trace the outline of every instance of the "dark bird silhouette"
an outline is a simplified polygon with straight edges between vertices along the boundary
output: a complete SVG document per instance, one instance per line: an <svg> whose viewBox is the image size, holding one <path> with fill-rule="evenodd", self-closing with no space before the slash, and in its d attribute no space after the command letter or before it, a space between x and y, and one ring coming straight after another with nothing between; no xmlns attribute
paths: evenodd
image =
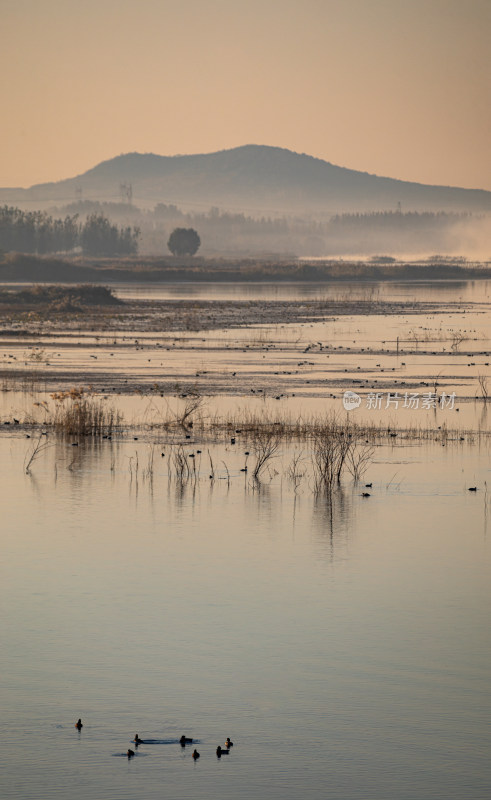
<svg viewBox="0 0 491 800"><path fill-rule="evenodd" d="M216 754L219 759L221 756L229 753L229 749L225 749L220 746L218 746L216 750Z"/></svg>
<svg viewBox="0 0 491 800"><path fill-rule="evenodd" d="M469 487L469 489L468 490L472 492L476 492L477 491L477 487Z"/></svg>
<svg viewBox="0 0 491 800"><path fill-rule="evenodd" d="M225 744L226 749L228 749L233 746L233 741L232 743L229 737L227 737Z"/></svg>
<svg viewBox="0 0 491 800"><path fill-rule="evenodd" d="M365 485L367 489L368 488L372 488L372 483L367 484Z"/></svg>
<svg viewBox="0 0 491 800"><path fill-rule="evenodd" d="M134 742L138 745L144 742L143 741L139 736L138 733L136 733L134 738Z"/></svg>
<svg viewBox="0 0 491 800"><path fill-rule="evenodd" d="M365 497L369 497L371 496L370 493L364 492L363 492L361 496L367 498Z"/></svg>
<svg viewBox="0 0 491 800"><path fill-rule="evenodd" d="M185 737L184 735L182 735L179 741L182 747L183 745L183 748L186 744L194 742L192 738Z"/></svg>
<svg viewBox="0 0 491 800"><path fill-rule="evenodd" d="M81 719L79 718L77 722L75 723L75 727L80 731L83 726Z"/></svg>
<svg viewBox="0 0 491 800"><path fill-rule="evenodd" d="M131 749L128 749L127 751L127 755L128 759L135 756L135 752Z"/></svg>
<svg viewBox="0 0 491 800"><path fill-rule="evenodd" d="M199 752L195 749L192 754L193 759L196 760L200 757L200 756Z"/></svg>

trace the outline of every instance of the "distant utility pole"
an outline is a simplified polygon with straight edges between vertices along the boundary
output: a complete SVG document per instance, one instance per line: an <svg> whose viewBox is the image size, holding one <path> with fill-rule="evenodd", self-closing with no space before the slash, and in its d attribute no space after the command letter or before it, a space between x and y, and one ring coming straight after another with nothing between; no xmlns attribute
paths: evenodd
<svg viewBox="0 0 491 800"><path fill-rule="evenodd" d="M121 201L126 202L131 205L132 203L133 190L132 189L132 184L120 183L120 191Z"/></svg>

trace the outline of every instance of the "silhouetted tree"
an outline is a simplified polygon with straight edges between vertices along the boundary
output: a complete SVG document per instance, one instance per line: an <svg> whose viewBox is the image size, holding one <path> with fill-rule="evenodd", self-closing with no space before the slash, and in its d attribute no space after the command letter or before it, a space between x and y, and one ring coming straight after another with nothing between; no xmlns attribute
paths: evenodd
<svg viewBox="0 0 491 800"><path fill-rule="evenodd" d="M190 255L194 255L200 247L201 241L199 235L194 229L177 228L172 231L167 244L170 251L175 255L179 256Z"/></svg>

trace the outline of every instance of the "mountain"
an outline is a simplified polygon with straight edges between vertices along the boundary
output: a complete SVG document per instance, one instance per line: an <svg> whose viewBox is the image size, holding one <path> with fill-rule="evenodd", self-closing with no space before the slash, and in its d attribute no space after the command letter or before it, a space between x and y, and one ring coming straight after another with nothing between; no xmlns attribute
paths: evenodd
<svg viewBox="0 0 491 800"><path fill-rule="evenodd" d="M180 206L185 210L206 211L211 207L261 215L303 214L321 217L335 213L396 210L400 207L404 211L432 211L445 210L479 212L491 210L491 191L428 185L382 177L337 166L311 156L271 146L248 145L215 153L175 156L133 153L122 155L101 163L79 176L53 183L38 184L28 189L0 189L0 205L9 204L30 208L72 202L77 199L107 201L121 200L121 184L131 185L133 202L137 206L151 208L160 202Z"/></svg>

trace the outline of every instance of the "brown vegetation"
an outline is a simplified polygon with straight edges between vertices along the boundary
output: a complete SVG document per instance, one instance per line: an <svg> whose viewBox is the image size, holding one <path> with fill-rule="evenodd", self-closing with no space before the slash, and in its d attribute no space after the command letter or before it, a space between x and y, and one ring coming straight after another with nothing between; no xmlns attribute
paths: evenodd
<svg viewBox="0 0 491 800"><path fill-rule="evenodd" d="M61 286L51 286L38 285L15 292L0 290L0 305L13 307L17 310L38 309L53 312L77 312L86 307L109 306L118 306L123 305L122 301L115 297L110 289L104 286L86 285L79 285L72 288Z"/></svg>
<svg viewBox="0 0 491 800"><path fill-rule="evenodd" d="M55 431L68 435L87 436L96 436L111 435L116 427L121 424L121 416L102 399L95 396L89 391L74 387L69 391L55 393L51 395L55 405L54 411L47 410L46 424L53 427Z"/></svg>
<svg viewBox="0 0 491 800"><path fill-rule="evenodd" d="M319 282L353 280L379 281L384 280L458 279L487 278L491 277L491 264L487 263L468 262L464 259L435 257L422 261L396 261L382 258L364 261L333 259L304 261L280 258L227 259L221 258L182 258L137 257L89 259L81 256L64 260L13 253L0 256L0 281L77 282L177 282L181 281L206 282Z"/></svg>

